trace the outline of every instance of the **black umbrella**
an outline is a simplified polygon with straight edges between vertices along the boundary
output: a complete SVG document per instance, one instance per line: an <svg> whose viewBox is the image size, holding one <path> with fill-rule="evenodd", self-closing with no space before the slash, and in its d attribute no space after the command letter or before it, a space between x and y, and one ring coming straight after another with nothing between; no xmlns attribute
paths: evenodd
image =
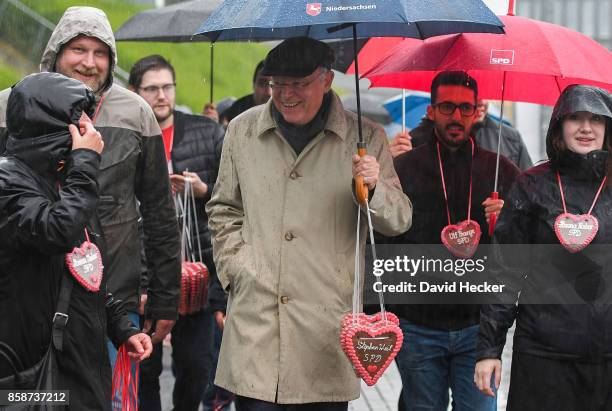
<svg viewBox="0 0 612 411"><path fill-rule="evenodd" d="M334 50L335 60L332 68L341 72L345 73L354 61L355 59L353 41L354 40L351 39L347 40L328 41L328 45ZM359 38L361 39L357 39L357 52L360 51L369 39Z"/></svg>
<svg viewBox="0 0 612 411"><path fill-rule="evenodd" d="M165 7L147 10L135 15L117 29L115 33L115 39L119 41L178 42L197 41L201 42L210 41L204 36L193 36L203 21L207 19L223 0L192 0ZM213 65L214 49L211 43L211 58L210 101L213 102Z"/></svg>
<svg viewBox="0 0 612 411"><path fill-rule="evenodd" d="M210 41L205 36L194 36L195 32L223 0L192 0L165 7L147 10L135 15L117 29L115 36L116 40L123 41L181 42L196 41Z"/></svg>

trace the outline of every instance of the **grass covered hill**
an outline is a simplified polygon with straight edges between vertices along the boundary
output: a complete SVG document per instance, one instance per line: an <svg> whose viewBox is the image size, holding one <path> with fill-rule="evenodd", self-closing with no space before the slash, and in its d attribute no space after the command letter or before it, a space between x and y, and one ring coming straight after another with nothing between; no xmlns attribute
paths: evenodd
<svg viewBox="0 0 612 411"><path fill-rule="evenodd" d="M188 106L195 112L200 112L204 103L210 100L210 42L178 43L124 42L118 42L119 66L128 71L134 62L143 57L152 54L159 54L170 60L175 68L177 77L177 103ZM216 43L214 55L214 73L215 77L214 92L215 101L230 96L238 97L251 92L252 73L258 61L264 58L269 49L266 45L251 43ZM144 10L143 6L128 1L112 0L20 0L55 24L68 6L85 5L99 8L106 11L114 31L137 12ZM3 75L3 68L0 63L0 79Z"/></svg>
<svg viewBox="0 0 612 411"><path fill-rule="evenodd" d="M0 90L2 90L13 85L15 83L22 77L20 73L16 70L0 59Z"/></svg>

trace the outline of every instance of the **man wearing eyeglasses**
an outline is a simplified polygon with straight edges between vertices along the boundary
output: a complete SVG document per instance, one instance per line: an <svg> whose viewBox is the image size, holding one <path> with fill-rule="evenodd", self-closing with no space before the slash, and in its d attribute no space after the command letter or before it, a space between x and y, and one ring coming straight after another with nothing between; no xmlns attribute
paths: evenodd
<svg viewBox="0 0 612 411"><path fill-rule="evenodd" d="M192 184L196 206L197 226L190 227L190 236L195 246L199 244L203 262L208 267L210 285L217 281L208 226L208 218L203 207L209 198L217 178L223 140L224 130L217 122L204 116L190 115L175 110L176 96L176 78L173 66L161 55L151 55L138 60L132 67L129 78L129 89L136 92L150 105L161 128L171 185L174 193L181 196L184 192L186 179ZM209 301L213 303L192 314L180 315L172 331L172 354L175 379L173 394L173 405L176 410L197 410L203 394L207 386L212 365L213 311L223 310L223 293L219 287L209 287ZM153 353L149 359L141 364L140 410L161 410L159 378L162 371L163 344L159 341L154 347ZM142 287L144 291L141 309L147 298L147 283L143 281ZM145 331L151 328L150 322L145 322ZM222 295L213 294L218 289ZM199 254L195 249L194 254Z"/></svg>
<svg viewBox="0 0 612 411"><path fill-rule="evenodd" d="M441 244L441 233L445 226L469 219L474 220L480 225L481 232L480 243L490 243L487 220L492 213L499 215L504 200L488 198L494 186L496 155L472 143L470 132L476 118L477 82L465 72L442 72L434 78L431 88L432 103L426 110L433 125L426 143L395 158L394 164L404 191L414 203L413 227L407 232L386 241L395 244ZM496 400L479 392L473 382L475 355L479 318L479 306L471 304L420 305L398 304L392 308L400 319L400 326L404 333L404 343L396 359L402 379L403 387L399 410L446 410L449 402L449 388L452 392L454 410L492 411L496 410ZM519 170L503 156L500 161L498 192L503 199Z"/></svg>
<svg viewBox="0 0 612 411"><path fill-rule="evenodd" d="M339 98L331 89L334 74L330 69L334 59L333 51L324 43L304 37L286 40L270 51L264 62L262 74L271 77L272 99L264 105L251 108L229 123L217 183L207 207L219 279L229 294L227 316L215 384L237 394L236 411L283 411L290 410L345 411L349 401L359 397L359 384L351 365L340 346L340 326L342 315L351 310L358 207L353 191L353 177L362 176L370 191L369 206L375 213L372 217L374 228L387 235L396 235L408 230L411 219L411 204L401 190L382 128L364 119L363 133L369 154L361 158L356 155L358 134L357 117L343 108ZM366 218L362 215L359 248L363 253L365 244Z"/></svg>
<svg viewBox="0 0 612 411"><path fill-rule="evenodd" d="M235 101L225 112L222 116L222 122L226 124L230 122L234 118L243 112L257 105L264 104L268 101L271 95L271 89L269 85L270 80L269 76L262 75L263 61L260 61L257 65L253 74L253 93L242 97Z"/></svg>

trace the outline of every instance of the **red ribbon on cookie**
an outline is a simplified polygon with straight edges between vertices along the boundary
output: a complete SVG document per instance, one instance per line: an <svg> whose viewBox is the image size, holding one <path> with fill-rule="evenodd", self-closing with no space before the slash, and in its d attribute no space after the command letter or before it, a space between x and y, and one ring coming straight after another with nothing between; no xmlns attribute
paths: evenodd
<svg viewBox="0 0 612 411"><path fill-rule="evenodd" d="M471 149L472 160L470 170L467 219L456 224L452 224L450 211L442 161L440 150L440 142L437 143L437 151L441 181L444 197L447 215L448 225L445 226L441 232L441 240L444 245L455 257L462 258L469 258L473 256L479 244L480 238L482 233L479 224L471 218L472 191L473 185L472 177L473 173L474 141L470 139L472 151Z"/></svg>
<svg viewBox="0 0 612 411"><path fill-rule="evenodd" d="M575 253L580 251L587 247L595 237L598 231L598 220L591 213L599 197L607 179L607 176L603 178L588 213L579 215L568 213L560 174L557 170L557 179L564 212L555 219L554 226L554 231L562 246L567 249L570 253Z"/></svg>

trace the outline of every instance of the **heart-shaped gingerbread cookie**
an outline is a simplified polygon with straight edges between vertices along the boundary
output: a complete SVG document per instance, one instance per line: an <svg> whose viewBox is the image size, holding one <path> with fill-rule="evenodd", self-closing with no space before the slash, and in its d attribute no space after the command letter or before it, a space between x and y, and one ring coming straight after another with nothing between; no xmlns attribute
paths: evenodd
<svg viewBox="0 0 612 411"><path fill-rule="evenodd" d="M579 252L589 245L596 235L598 230L598 220L593 216L589 214L576 215L569 213L563 213L556 218L554 225L554 230L561 244L571 253Z"/></svg>
<svg viewBox="0 0 612 411"><path fill-rule="evenodd" d="M387 320L383 320L381 313L371 316L360 314L356 316L349 312L342 321L341 344L343 350L351 362L356 373L360 377L370 386L375 384L396 356L403 342L403 334L398 325L398 320L396 316L390 313L386 313Z"/></svg>
<svg viewBox="0 0 612 411"><path fill-rule="evenodd" d="M481 233L480 225L474 220L465 220L455 225L452 224L445 226L441 233L441 239L446 248L455 256L461 258L469 258L474 255L479 244Z"/></svg>
<svg viewBox="0 0 612 411"><path fill-rule="evenodd" d="M81 246L73 248L72 252L66 254L66 261L69 271L73 276L83 287L92 292L99 291L103 273L103 267L101 255L97 246L89 241L85 241Z"/></svg>

